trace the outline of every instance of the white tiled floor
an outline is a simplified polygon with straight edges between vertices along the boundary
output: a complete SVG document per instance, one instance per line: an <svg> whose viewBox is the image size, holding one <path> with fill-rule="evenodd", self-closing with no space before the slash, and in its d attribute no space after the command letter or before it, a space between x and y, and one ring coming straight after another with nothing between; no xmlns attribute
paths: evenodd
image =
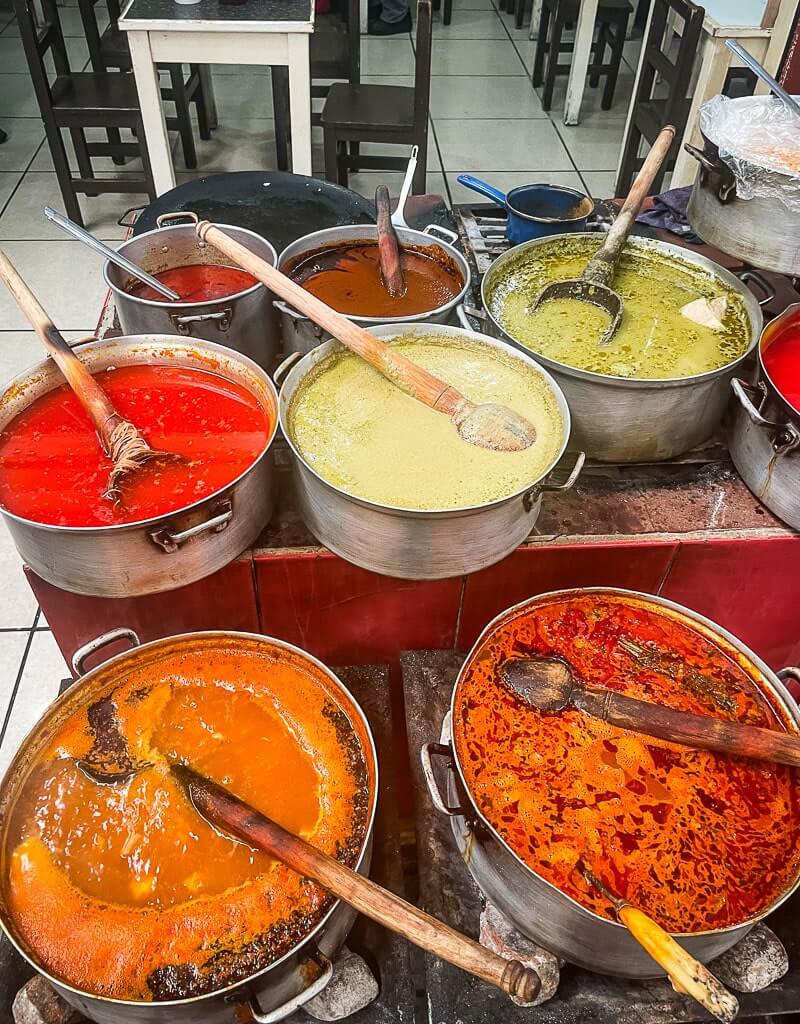
<svg viewBox="0 0 800 1024"><path fill-rule="evenodd" d="M586 89L584 120L579 127L566 129L560 120L566 80L557 80L552 111L544 112L529 79L534 43L488 0L455 0L452 25L435 24L431 90L431 126L427 189L460 203L474 196L455 181L466 170L505 190L528 181L545 180L580 187L597 196L610 195L639 43L628 43L613 110L601 112L599 90ZM42 205L63 207L13 17L0 0L0 126L8 132L8 141L0 147L0 242L71 341L92 332L104 295L97 261L79 243L66 240L40 216ZM67 668L22 576L21 563L4 528L0 529L0 771L40 711L55 695ZM222 67L214 70L220 125L210 142L197 141L199 168L186 175L176 154L176 168L181 181L212 171L276 166L270 85L265 69ZM415 54L410 36L362 40L362 73L366 81L412 85ZM40 357L40 346L5 290L0 288L0 385ZM125 235L117 220L127 207L145 202L145 196L106 196L82 201L87 227L105 240L119 241ZM60 13L73 67L83 66L87 56L75 0L67 0ZM401 175L367 172L351 176L351 186L371 197L378 181L386 181L396 195ZM321 170L321 132L315 129L315 169ZM109 159L96 164L105 175L119 173Z"/></svg>

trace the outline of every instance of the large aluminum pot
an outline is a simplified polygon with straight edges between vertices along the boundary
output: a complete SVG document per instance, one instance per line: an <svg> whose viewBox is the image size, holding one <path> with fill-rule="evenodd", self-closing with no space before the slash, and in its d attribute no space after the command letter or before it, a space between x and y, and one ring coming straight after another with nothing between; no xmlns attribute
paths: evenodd
<svg viewBox="0 0 800 1024"><path fill-rule="evenodd" d="M422 231L395 227L401 245L421 247L430 252L433 258L444 258L457 267L464 285L458 295L446 304L423 314L392 318L370 317L349 317L352 321L366 328L382 324L396 324L412 322L446 323L464 298L470 285L470 269L465 257L452 245L459 238L454 232L435 224L430 224ZM298 239L283 250L278 261L278 268L286 273L303 258L323 248L351 241L377 241L377 226L357 224L316 231ZM280 314L281 335L284 353L300 352L305 354L330 337L324 330L280 300L275 300L275 306Z"/></svg>
<svg viewBox="0 0 800 1024"><path fill-rule="evenodd" d="M800 413L787 402L775 386L764 365L763 354L772 342L791 324L800 323L800 304L794 304L766 326L758 348L759 378L755 386L735 377L731 383L735 397L728 435L728 445L734 465L747 486L772 512L795 530L800 530Z"/></svg>
<svg viewBox="0 0 800 1024"><path fill-rule="evenodd" d="M248 358L211 342L158 335L148 335L89 342L76 349L83 363L94 374L110 367L146 363L192 367L212 371L243 385L257 397L267 411L272 427L264 450L257 460L227 487L173 513L137 522L101 527L74 527L46 525L22 518L0 507L1 514L24 561L42 578L67 591L104 597L128 597L174 589L208 576L230 562L253 542L270 519L273 506L273 464L272 445L277 428L277 393L267 373ZM0 397L0 430L42 395L65 383L62 374L49 358L15 378Z"/></svg>
<svg viewBox="0 0 800 1024"><path fill-rule="evenodd" d="M274 963L237 983L208 994L170 1001L150 1002L113 999L84 992L46 973L16 934L4 892L0 890L0 925L19 953L74 1007L96 1024L238 1024L243 1020L269 1024L282 1020L322 990L332 976L332 959L344 942L357 913L338 899L326 914L295 946ZM315 657L284 641L251 633L221 631L188 633L140 645L136 633L125 627L106 633L80 648L72 658L73 673L79 679L49 707L21 744L0 785L0 833L5 847L5 832L14 794L63 719L112 691L131 669L143 661L178 660L183 652L234 643L271 652L284 650L305 659L323 673L338 706L344 711L359 736L370 779L370 788L365 836L354 868L365 877L369 874L378 779L377 757L371 730L362 709L342 682ZM84 661L104 647L125 639L135 648L115 656L84 675Z"/></svg>
<svg viewBox="0 0 800 1024"><path fill-rule="evenodd" d="M126 289L131 277L124 270L107 261L103 270L105 281L112 292L123 334L170 334L202 339L226 346L248 357L265 369L272 369L279 349L279 330L270 292L261 282L228 297L206 302L176 302L148 300L132 295ZM120 246L119 252L151 274L181 266L230 264L228 260L212 246L199 239L194 229L199 217L190 211L158 216L158 228L134 237ZM270 242L251 231L230 225L219 225L231 236L270 264L275 265L278 255ZM189 223L173 223L180 219Z"/></svg>
<svg viewBox="0 0 800 1024"><path fill-rule="evenodd" d="M421 752L423 767L432 801L438 811L449 816L455 839L466 865L481 890L510 919L521 932L556 955L591 971L629 978L651 978L663 973L623 925L595 914L535 873L521 860L479 810L468 790L450 730L460 683L464 673L463 667L456 681L449 711L444 719L440 743L426 744ZM486 627L464 662L465 667L475 656L490 633L503 622L528 609L573 594L615 594L640 599L674 611L697 625L700 631L739 652L754 670L760 685L774 706L779 706L800 726L800 711L781 678L796 677L797 668L780 670L777 674L728 631L695 612L663 598L617 588L588 588L545 593L502 612ZM702 962L708 962L732 946L755 925L791 896L800 883L800 872L790 887L758 916L732 927L675 936L686 949ZM447 767L447 786L443 794L434 772L433 757L443 757Z"/></svg>
<svg viewBox="0 0 800 1024"><path fill-rule="evenodd" d="M324 359L342 349L338 341L325 342L303 357L289 357L296 361L281 387L279 404L281 428L292 451L295 483L301 512L308 528L326 547L352 563L378 573L406 579L432 579L447 578L473 572L497 562L511 552L530 534L538 517L543 492L569 490L583 467L584 453L578 453L566 482L559 484L549 482L552 469L565 453L570 434L570 413L563 394L549 375L523 356L517 356L528 368L540 372L554 395L563 419L563 438L557 455L546 471L515 494L484 505L458 510L418 510L384 506L356 497L324 480L304 459L293 443L288 424L288 412L293 398L304 378ZM390 343L406 335L435 334L457 339L467 337L509 354L508 346L481 335L452 327L427 323L377 327L370 332ZM289 360L275 373L278 381Z"/></svg>
<svg viewBox="0 0 800 1024"><path fill-rule="evenodd" d="M738 278L702 255L665 242L636 236L628 238L628 247L661 253L700 268L742 298L749 320L750 335L746 351L738 358L725 366L693 377L658 380L643 380L609 376L575 368L533 352L508 334L490 312L490 299L498 283L520 263L534 261L553 244L570 239L595 237L588 232L533 240L509 250L499 257L484 276L481 289L484 320L490 333L508 341L546 367L563 390L572 414L574 445L586 451L587 456L602 461L623 463L661 461L678 455L708 439L721 421L729 396L729 383L737 367L757 343L763 320L758 301Z"/></svg>

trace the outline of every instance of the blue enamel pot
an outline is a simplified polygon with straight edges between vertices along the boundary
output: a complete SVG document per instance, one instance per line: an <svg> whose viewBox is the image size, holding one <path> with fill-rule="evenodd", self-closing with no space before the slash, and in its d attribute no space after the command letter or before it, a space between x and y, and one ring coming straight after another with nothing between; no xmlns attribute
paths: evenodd
<svg viewBox="0 0 800 1024"><path fill-rule="evenodd" d="M562 186L543 183L534 183L516 187L506 194L487 183L468 174L458 175L458 182L495 202L507 210L506 238L515 245L532 239L569 232L585 231L588 218L594 208L593 200L578 190Z"/></svg>

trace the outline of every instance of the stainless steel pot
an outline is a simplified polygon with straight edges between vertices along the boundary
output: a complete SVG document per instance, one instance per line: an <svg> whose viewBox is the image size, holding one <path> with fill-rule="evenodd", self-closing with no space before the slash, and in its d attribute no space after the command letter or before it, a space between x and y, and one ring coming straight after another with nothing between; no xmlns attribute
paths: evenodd
<svg viewBox="0 0 800 1024"><path fill-rule="evenodd" d="M433 258L444 257L456 265L463 281L463 288L452 301L427 313L395 318L365 317L349 317L352 321L366 328L382 324L397 324L413 322L446 323L465 296L470 285L470 269L466 259L452 244L459 239L456 233L432 223L422 231L395 227L401 244L422 247L430 251ZM326 247L351 241L377 241L377 226L358 224L331 228L311 233L298 239L283 250L278 261L278 268L285 273L303 257ZM275 300L275 306L280 314L281 334L284 353L299 352L305 354L330 337L324 330L280 300Z"/></svg>
<svg viewBox="0 0 800 1024"><path fill-rule="evenodd" d="M228 347L247 356L265 369L272 369L279 349L279 329L269 290L261 283L222 299L205 302L174 302L143 299L127 292L131 277L117 266L106 261L103 271L105 280L112 292L123 333L127 335L152 334L169 334L202 339ZM120 246L119 252L151 274L186 265L228 265L229 261L213 247L198 238L194 228L199 218L191 211L159 215L157 229L134 237ZM239 242L272 265L276 264L277 254L270 242L251 231L230 225L219 225ZM190 223L173 223L180 220Z"/></svg>
<svg viewBox="0 0 800 1024"><path fill-rule="evenodd" d="M244 1019L269 1024L282 1020L323 989L332 976L331 960L342 945L357 915L349 906L337 900L318 924L281 958L260 971L225 989L199 996L155 1003L111 999L82 991L48 974L28 951L23 941L17 937L4 892L0 889L0 924L19 953L74 1007L96 1024L237 1024ZM355 867L360 874L368 876L377 793L377 757L370 727L360 706L340 680L316 658L286 642L256 634L227 631L190 633L140 645L135 632L122 627L99 637L78 650L71 661L78 681L52 704L24 740L0 784L0 827L5 847L5 831L14 793L48 743L48 738L68 715L112 690L129 669L143 657L152 660L200 647L212 649L216 643L284 650L307 660L326 676L334 700L347 715L358 734L371 780L366 834ZM90 654L122 639L127 639L135 646L84 675L84 662Z"/></svg>
<svg viewBox="0 0 800 1024"><path fill-rule="evenodd" d="M596 915L537 874L522 861L479 810L467 787L450 729L460 683L465 674L463 667L455 683L449 711L444 721L440 743L425 744L421 752L423 768L432 801L439 812L449 816L459 850L476 883L521 932L555 954L588 970L629 978L657 977L662 973L622 924ZM758 682L774 706L780 706L800 727L800 711L781 678L796 675L797 669L785 669L777 674L728 631L689 609L660 597L614 588L586 588L545 593L504 611L487 626L463 663L467 667L491 633L503 622L534 606L574 594L614 594L643 599L688 619L702 633L741 656L753 667ZM732 927L675 936L683 946L702 962L710 961L740 940L756 922L771 913L794 892L800 883L800 873L790 887L758 916ZM441 791L433 769L433 757L442 757L447 763L446 796Z"/></svg>
<svg viewBox="0 0 800 1024"><path fill-rule="evenodd" d="M773 383L764 365L763 353L788 325L800 322L800 304L794 304L767 325L762 335L758 350L759 378L755 386L735 377L731 383L735 397L728 435L728 445L734 465L747 486L773 513L795 530L800 530L800 413L785 400Z"/></svg>
<svg viewBox="0 0 800 1024"><path fill-rule="evenodd" d="M24 561L43 579L70 592L107 597L130 597L173 589L206 577L228 563L253 542L269 520L273 505L272 481L273 473L272 443L277 429L277 392L265 371L247 358L221 346L199 340L181 340L173 336L149 335L90 342L77 349L81 359L93 374L117 366L146 363L207 369L246 386L266 408L272 427L264 451L254 463L226 488L170 514L136 522L102 527L66 527L37 523L0 508L1 514ZM50 358L12 380L0 398L0 430L40 396L63 384L63 377Z"/></svg>
<svg viewBox="0 0 800 1024"><path fill-rule="evenodd" d="M648 252L655 251L701 269L741 297L749 320L750 336L746 352L726 366L691 377L660 380L643 380L609 376L578 369L536 353L509 335L490 312L490 299L496 286L520 262L535 261L548 247L566 240L595 237L590 234L573 234L533 240L504 252L484 276L481 288L483 311L465 310L471 316L478 315L495 337L503 338L547 368L564 392L572 414L574 445L586 451L587 456L602 461L623 463L661 461L682 453L708 439L719 424L729 398L729 383L739 365L757 343L763 320L758 301L738 278L702 255L670 244L637 236L629 237L627 245Z"/></svg>
<svg viewBox="0 0 800 1024"><path fill-rule="evenodd" d="M543 492L571 489L580 472L585 456L578 452L567 480L560 484L549 482L552 470L564 454L570 434L570 416L566 401L551 376L526 358L509 351L507 346L482 335L447 326L427 323L377 327L371 332L387 342L411 334L435 334L457 339L468 337L521 360L527 369L541 374L556 400L563 419L563 438L556 458L544 473L515 494L487 504L459 510L418 510L384 506L356 497L324 480L305 460L294 445L288 425L288 412L293 398L304 378L323 360L342 348L337 341L325 342L303 357L294 354L276 372L276 380L295 362L281 386L279 403L281 428L292 451L295 483L301 512L308 528L326 547L352 563L381 574L408 579L432 579L447 578L473 572L497 562L517 547L530 533L538 517Z"/></svg>

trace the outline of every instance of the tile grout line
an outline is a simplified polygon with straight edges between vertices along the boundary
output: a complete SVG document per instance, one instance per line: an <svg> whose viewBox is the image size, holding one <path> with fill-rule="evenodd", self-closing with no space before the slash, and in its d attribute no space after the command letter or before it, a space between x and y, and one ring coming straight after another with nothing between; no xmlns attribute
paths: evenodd
<svg viewBox="0 0 800 1024"><path fill-rule="evenodd" d="M30 629L26 644L20 662L17 674L10 696L3 723L0 729L0 749L4 740L18 693L19 688L30 651L34 637L37 631L37 625L41 610L37 607L33 625Z"/></svg>

